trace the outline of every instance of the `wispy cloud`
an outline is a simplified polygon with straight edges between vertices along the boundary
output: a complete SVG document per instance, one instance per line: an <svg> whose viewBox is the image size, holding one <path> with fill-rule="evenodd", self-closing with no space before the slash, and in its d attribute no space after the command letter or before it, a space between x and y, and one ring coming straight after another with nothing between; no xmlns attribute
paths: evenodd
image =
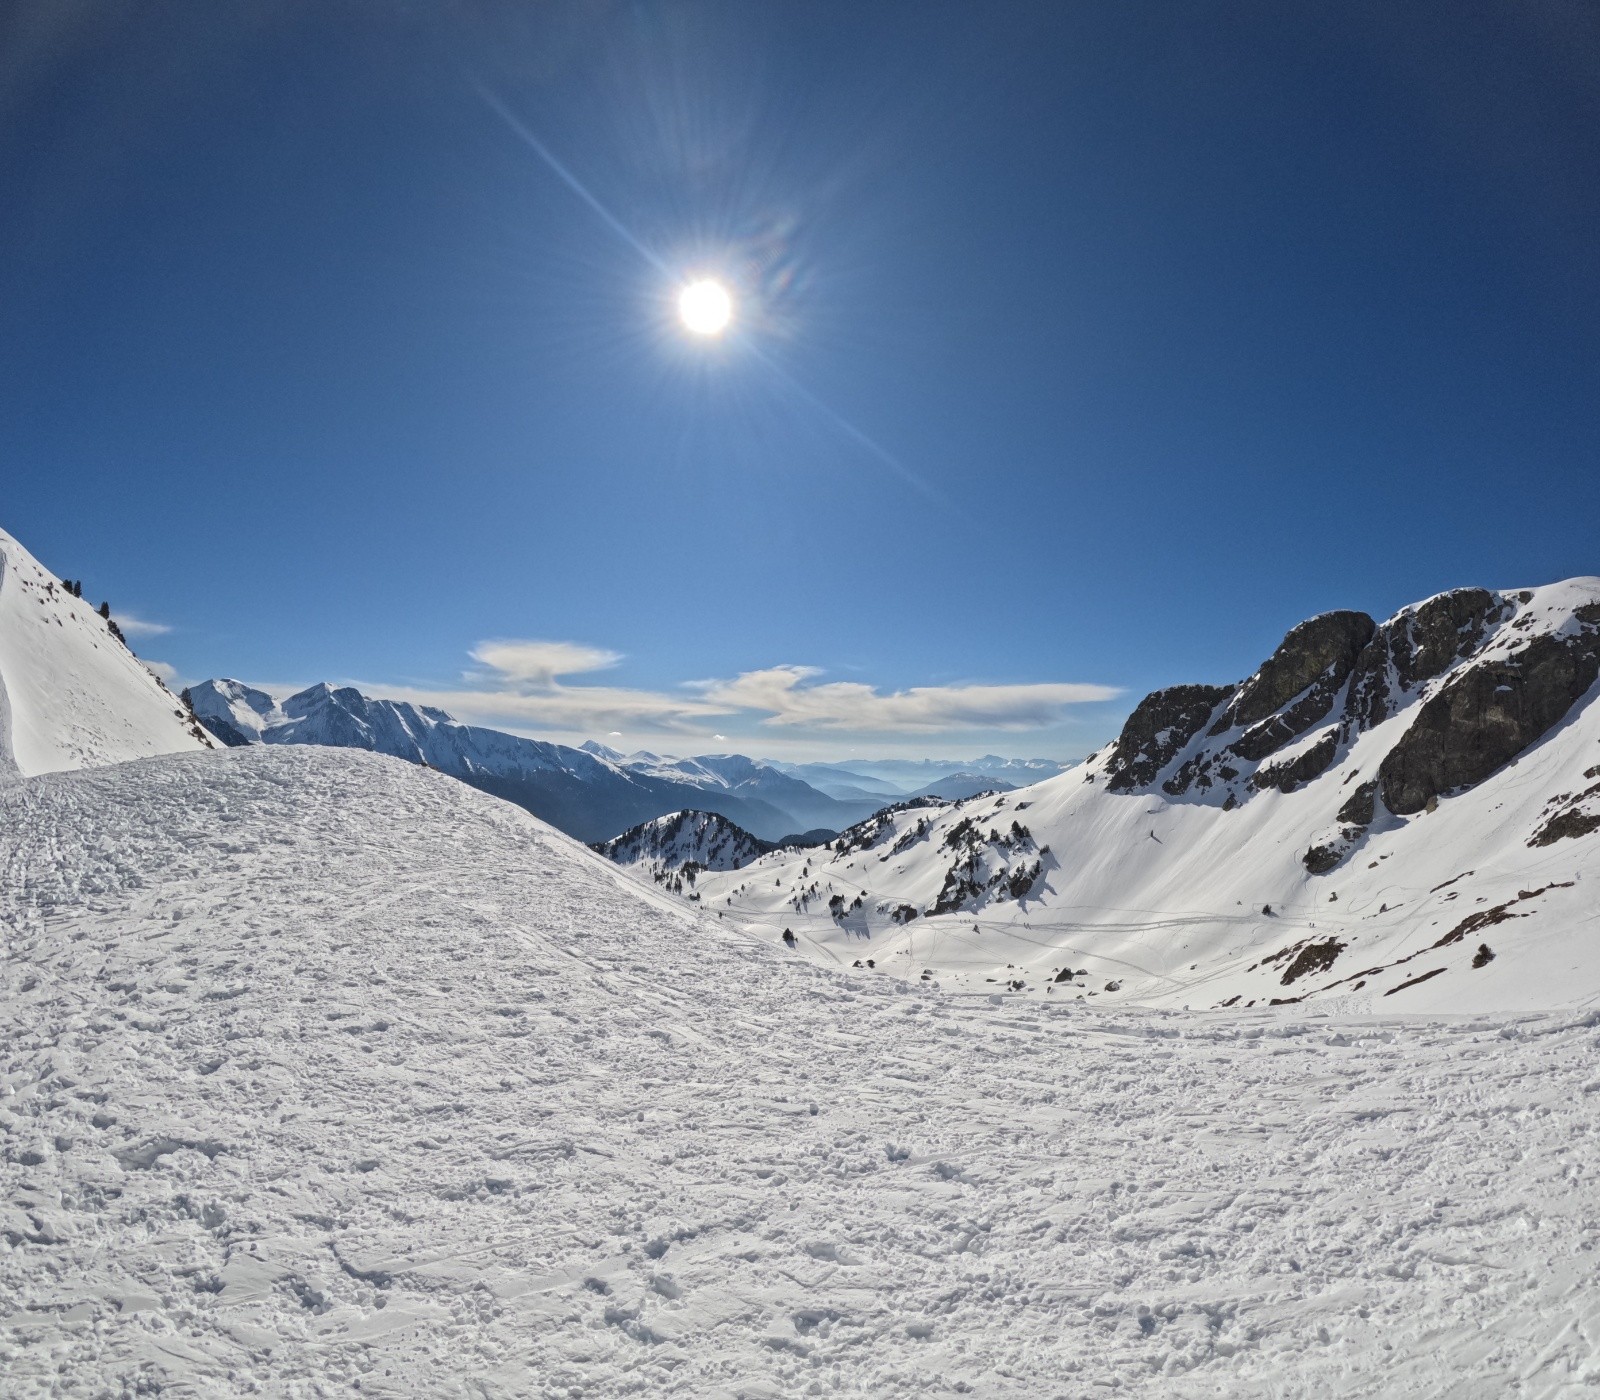
<svg viewBox="0 0 1600 1400"><path fill-rule="evenodd" d="M706 724L731 713L728 708L690 695L602 686L554 686L540 691L484 687L437 689L358 684L359 688L370 694L443 708L462 721L525 731L588 735L598 732L656 732L689 735L703 734Z"/></svg>
<svg viewBox="0 0 1600 1400"><path fill-rule="evenodd" d="M502 639L482 642L470 652L476 668L466 673L462 688L362 686L376 694L443 708L464 721L527 731L578 734L660 733L723 739L728 718L794 732L926 735L968 731L1041 729L1064 721L1071 706L1117 699L1123 692L1117 687L1084 683L926 686L885 693L866 683L817 680L824 673L815 667L784 665L746 672L730 679L691 682L670 691L569 683L562 679L610 668L622 659L616 651L569 642Z"/></svg>
<svg viewBox="0 0 1600 1400"><path fill-rule="evenodd" d="M604 649L566 642L531 640L497 640L480 642L471 653L473 659L505 679L541 688L553 687L559 677L588 673L612 667L622 659L620 654Z"/></svg>
<svg viewBox="0 0 1600 1400"><path fill-rule="evenodd" d="M131 637L152 637L166 635L173 629L168 625L143 619L125 612L116 612L113 617L124 634Z"/></svg>
<svg viewBox="0 0 1600 1400"><path fill-rule="evenodd" d="M813 667L779 666L742 674L733 680L702 683L697 687L708 701L765 714L763 724L876 733L905 732L932 733L970 729L1024 729L1045 727L1063 720L1067 706L1115 699L1122 691L1110 686L1078 683L917 687L886 694L859 682L806 683L822 673Z"/></svg>

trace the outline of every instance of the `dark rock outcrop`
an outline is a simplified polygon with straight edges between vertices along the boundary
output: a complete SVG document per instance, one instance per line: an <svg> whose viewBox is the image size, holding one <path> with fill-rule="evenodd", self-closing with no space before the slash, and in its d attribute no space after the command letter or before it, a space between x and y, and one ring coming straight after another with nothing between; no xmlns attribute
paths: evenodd
<svg viewBox="0 0 1600 1400"><path fill-rule="evenodd" d="M1372 639L1376 624L1366 614L1349 610L1325 613L1293 628L1256 674L1242 685L1208 731L1213 738L1241 726L1245 731L1220 754L1199 754L1164 786L1176 796L1195 787L1206 788L1222 774L1228 758L1257 764L1329 716L1363 649ZM1278 786L1276 781L1268 780L1257 786ZM1334 759L1330 750L1323 768Z"/></svg>
<svg viewBox="0 0 1600 1400"><path fill-rule="evenodd" d="M1412 692L1479 648L1490 628L1504 618L1513 605L1487 589L1465 588L1441 594L1401 613L1381 626L1360 655L1354 669L1346 712L1351 732L1362 732L1384 721L1395 710L1395 686L1403 692Z"/></svg>
<svg viewBox="0 0 1600 1400"><path fill-rule="evenodd" d="M1127 719L1107 765L1110 791L1127 792L1150 784L1205 726L1221 703L1233 694L1234 688L1202 685L1182 685L1159 690L1146 696Z"/></svg>
<svg viewBox="0 0 1600 1400"><path fill-rule="evenodd" d="M1329 970L1348 944L1331 937L1319 941L1306 944L1286 967L1281 978L1281 985L1288 986L1302 977Z"/></svg>
<svg viewBox="0 0 1600 1400"><path fill-rule="evenodd" d="M1251 786L1258 791L1273 788L1285 793L1289 793L1310 782L1326 771L1333 761L1338 749L1337 730L1330 730L1320 740L1295 758L1259 769L1251 778Z"/></svg>
<svg viewBox="0 0 1600 1400"><path fill-rule="evenodd" d="M1527 843L1531 847L1549 846L1559 840L1578 838L1600 830L1600 814L1592 814L1571 810L1559 814L1546 821Z"/></svg>
<svg viewBox="0 0 1600 1400"><path fill-rule="evenodd" d="M1510 657L1465 668L1422 705L1404 734L1379 767L1380 792L1389 811L1404 815L1422 811L1431 799L1478 783L1524 751L1563 719L1573 704L1591 688L1600 672L1600 628L1586 624L1576 633L1539 635Z"/></svg>
<svg viewBox="0 0 1600 1400"><path fill-rule="evenodd" d="M1363 612L1326 613L1294 627L1254 675L1237 687L1179 686L1152 693L1130 716L1105 765L1112 792L1160 791L1172 797L1214 801L1231 811L1262 791L1297 792L1338 768L1367 730L1391 722L1403 729L1374 774L1351 791L1328 794L1338 819L1302 858L1313 871L1344 861L1382 809L1401 816L1427 809L1442 796L1477 784L1543 737L1594 684L1600 671L1600 606L1587 580L1580 589L1550 590L1538 605L1535 593L1502 594L1479 588L1456 589L1402 610L1379 627ZM1537 836L1543 842L1589 833L1590 812L1571 817L1547 811Z"/></svg>
<svg viewBox="0 0 1600 1400"><path fill-rule="evenodd" d="M1600 830L1600 812L1586 811L1586 806L1600 799L1600 782L1576 794L1561 794L1546 805L1557 809L1545 818L1527 844L1536 848L1550 845L1560 840L1579 838ZM1587 770L1584 775L1586 779L1600 778L1600 764Z"/></svg>
<svg viewBox="0 0 1600 1400"><path fill-rule="evenodd" d="M1342 863L1364 834L1364 827L1346 827L1339 832L1337 839L1311 846L1302 857L1302 862L1308 873L1316 875L1328 873Z"/></svg>
<svg viewBox="0 0 1600 1400"><path fill-rule="evenodd" d="M1375 815L1376 797L1379 784L1376 778L1359 785L1341 807L1337 815L1338 821L1364 827L1371 824Z"/></svg>
<svg viewBox="0 0 1600 1400"><path fill-rule="evenodd" d="M1335 844L1313 845L1302 858L1304 866L1310 874L1321 874L1329 872L1337 866L1343 858L1345 852L1343 847Z"/></svg>
<svg viewBox="0 0 1600 1400"><path fill-rule="evenodd" d="M1240 688L1231 705L1210 731L1216 736L1235 726L1250 728L1270 718L1313 686L1326 701L1315 713L1306 714L1286 739L1302 732L1328 712L1337 691L1354 668L1358 656L1374 635L1376 624L1367 614L1355 611L1334 611L1315 617L1294 627L1255 675Z"/></svg>

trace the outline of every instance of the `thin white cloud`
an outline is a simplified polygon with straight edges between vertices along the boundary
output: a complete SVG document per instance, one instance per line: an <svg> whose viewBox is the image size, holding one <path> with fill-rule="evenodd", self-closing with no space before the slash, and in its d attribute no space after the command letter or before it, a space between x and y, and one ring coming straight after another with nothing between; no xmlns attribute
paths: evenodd
<svg viewBox="0 0 1600 1400"><path fill-rule="evenodd" d="M165 635L171 632L172 628L168 625L143 619L132 614L119 612L113 614L113 618L123 633L130 637L151 637Z"/></svg>
<svg viewBox="0 0 1600 1400"><path fill-rule="evenodd" d="M692 735L703 734L706 724L732 712L725 706L693 697L653 691L593 686L556 686L537 691L485 688L433 689L355 683L366 694L442 708L461 721L492 727L579 734L614 731L651 731Z"/></svg>
<svg viewBox="0 0 1600 1400"><path fill-rule="evenodd" d="M567 642L503 639L480 643L470 654L481 669L467 673L467 686L455 689L360 687L376 694L442 708L466 722L531 732L573 734L653 732L724 740L722 720L736 718L793 731L875 734L925 734L1045 728L1065 721L1070 706L1116 699L1123 692L1115 687L1082 683L932 686L885 693L861 682L816 682L821 670L789 664L743 673L731 679L689 683L674 691L562 683L562 678L607 669L622 659L615 651Z"/></svg>
<svg viewBox="0 0 1600 1400"><path fill-rule="evenodd" d="M140 658L140 663L148 671L157 677L170 689L181 689L181 677L176 668L164 662Z"/></svg>
<svg viewBox="0 0 1600 1400"><path fill-rule="evenodd" d="M859 682L806 683L821 672L804 666L780 666L744 673L734 680L703 683L697 687L706 700L765 713L764 724L879 733L904 732L930 733L971 729L1015 730L1045 727L1062 721L1070 705L1112 700L1122 693L1117 687L1080 683L917 687L886 694Z"/></svg>
<svg viewBox="0 0 1600 1400"><path fill-rule="evenodd" d="M566 642L534 640L492 640L479 643L471 653L473 659L508 681L538 688L553 687L559 677L588 673L612 667L622 659L620 654L604 649Z"/></svg>

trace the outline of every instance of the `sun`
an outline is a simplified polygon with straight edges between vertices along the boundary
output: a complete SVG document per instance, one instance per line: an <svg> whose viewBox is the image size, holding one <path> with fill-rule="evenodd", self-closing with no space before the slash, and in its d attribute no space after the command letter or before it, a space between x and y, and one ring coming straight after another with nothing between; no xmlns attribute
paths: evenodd
<svg viewBox="0 0 1600 1400"><path fill-rule="evenodd" d="M678 296L678 313L684 327L692 334L703 337L715 337L721 335L731 323L733 314L733 302L730 293L722 283L712 278L702 278L685 285Z"/></svg>

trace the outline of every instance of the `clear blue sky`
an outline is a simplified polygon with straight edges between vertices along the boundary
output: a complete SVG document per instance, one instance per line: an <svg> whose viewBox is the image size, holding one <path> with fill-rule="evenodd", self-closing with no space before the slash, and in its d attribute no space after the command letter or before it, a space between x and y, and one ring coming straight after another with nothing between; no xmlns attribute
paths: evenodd
<svg viewBox="0 0 1600 1400"><path fill-rule="evenodd" d="M1107 737L1139 694L1162 683L1238 679L1301 617L1338 606L1380 614L1451 585L1511 586L1600 571L1600 13L1588 3L741 3L100 5L24 0L0 20L0 524L112 607L172 629L137 644L190 679L220 673L276 684L347 678L557 737L620 732L622 746L809 754L983 751L1075 756ZM679 279L703 270L728 278L739 301L733 335L692 344L669 315ZM494 104L513 115L588 194L587 200L512 129Z"/></svg>

